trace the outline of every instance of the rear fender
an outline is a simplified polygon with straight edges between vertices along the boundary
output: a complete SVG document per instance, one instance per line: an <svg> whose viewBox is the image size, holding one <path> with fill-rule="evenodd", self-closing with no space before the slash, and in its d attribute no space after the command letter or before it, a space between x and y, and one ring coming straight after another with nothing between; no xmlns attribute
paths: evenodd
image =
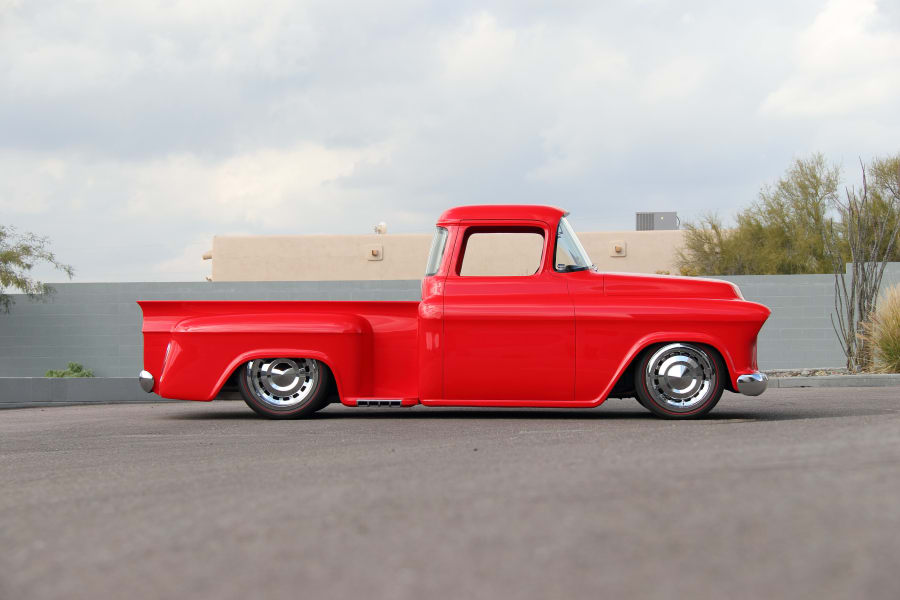
<svg viewBox="0 0 900 600"><path fill-rule="evenodd" d="M215 385L214 398L231 375L244 364L252 360L277 357L292 358L310 358L318 360L328 366L332 374L338 389L338 394L341 398L345 397L341 389L342 379L338 368L334 365L334 361L325 353L317 350L298 348L271 347L245 352L234 358L219 378Z"/></svg>
<svg viewBox="0 0 900 600"><path fill-rule="evenodd" d="M305 357L320 360L332 370L340 396L364 393L371 378L371 362L364 359L371 354L372 330L368 321L359 315L333 313L273 314L210 315L184 318L172 327L157 392L164 397L191 400L213 400L232 373L243 363L260 358L287 357Z"/></svg>
<svg viewBox="0 0 900 600"><path fill-rule="evenodd" d="M371 326L367 320L358 315L335 313L262 313L254 314L229 315L229 314L190 317L179 320L172 329L174 333L212 333L295 334L312 334L371 333Z"/></svg>

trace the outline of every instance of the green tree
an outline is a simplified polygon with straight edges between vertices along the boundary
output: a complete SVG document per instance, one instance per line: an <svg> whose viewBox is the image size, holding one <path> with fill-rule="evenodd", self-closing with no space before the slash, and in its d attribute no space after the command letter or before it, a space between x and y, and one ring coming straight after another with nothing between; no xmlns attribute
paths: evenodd
<svg viewBox="0 0 900 600"><path fill-rule="evenodd" d="M74 273L72 266L61 263L49 248L49 239L30 233L20 233L11 227L0 225L0 311L9 313L12 300L7 294L7 290L16 290L33 299L41 299L53 291L52 287L30 276L31 271L38 263L46 263L61 271L71 278Z"/></svg>
<svg viewBox="0 0 900 600"><path fill-rule="evenodd" d="M829 162L819 153L805 159L796 159L789 169L774 184L763 187L757 199L737 215L735 227L725 227L716 215L707 215L695 223L686 223L684 245L675 258L682 275L721 275L833 273L833 261L826 244L826 235L836 231L836 250L843 261L851 262L851 254L844 231L847 225L839 210L840 191L844 187L840 167ZM900 160L900 156L874 160L864 172L869 178L870 209L876 217L875 221L887 224L889 229L900 217L896 202L896 170ZM888 254L888 260L900 260L900 247L895 245Z"/></svg>
<svg viewBox="0 0 900 600"><path fill-rule="evenodd" d="M868 188L872 201L872 210L876 220L886 231L894 230L900 217L900 212L898 208L900 201L900 154L891 157L874 159L869 167L865 170ZM889 261L900 261L900 244L895 243L889 254Z"/></svg>
<svg viewBox="0 0 900 600"><path fill-rule="evenodd" d="M725 228L716 215L707 215L697 223L687 223L684 245L675 259L682 274L704 275L827 273L831 271L831 263L827 258L823 235L829 209L837 196L841 181L839 167L828 163L820 153L806 159L797 159L780 179L760 191L758 199L737 215L735 228Z"/></svg>

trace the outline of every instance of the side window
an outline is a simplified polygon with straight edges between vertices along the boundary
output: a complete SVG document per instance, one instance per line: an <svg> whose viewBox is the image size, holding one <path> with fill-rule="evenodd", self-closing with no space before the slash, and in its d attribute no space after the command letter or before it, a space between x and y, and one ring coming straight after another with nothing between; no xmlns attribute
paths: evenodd
<svg viewBox="0 0 900 600"><path fill-rule="evenodd" d="M585 250L571 226L565 217L559 221L556 237L554 268L560 272L570 272L591 269L593 265Z"/></svg>
<svg viewBox="0 0 900 600"><path fill-rule="evenodd" d="M556 257L555 264L557 269L564 270L566 266L575 264L575 262L568 250L563 244L557 243L556 250Z"/></svg>
<svg viewBox="0 0 900 600"><path fill-rule="evenodd" d="M483 231L473 230L466 238L460 271L460 276L528 276L536 273L540 270L544 244L543 234L540 230L530 231Z"/></svg>
<svg viewBox="0 0 900 600"><path fill-rule="evenodd" d="M445 249L448 235L447 229L442 227L437 227L433 238L426 266L425 276L428 277L436 274L439 270Z"/></svg>

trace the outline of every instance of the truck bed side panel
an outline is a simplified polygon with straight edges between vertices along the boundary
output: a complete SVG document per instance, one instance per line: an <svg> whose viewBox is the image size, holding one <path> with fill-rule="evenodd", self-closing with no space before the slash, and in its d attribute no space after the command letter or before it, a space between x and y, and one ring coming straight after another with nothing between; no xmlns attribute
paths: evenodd
<svg viewBox="0 0 900 600"><path fill-rule="evenodd" d="M328 364L334 373L342 397L417 397L416 382L417 302L205 302L139 302L144 314L144 367L157 377L155 392L164 397L191 400L211 400L234 370L243 363L254 358L285 356L318 358Z"/></svg>

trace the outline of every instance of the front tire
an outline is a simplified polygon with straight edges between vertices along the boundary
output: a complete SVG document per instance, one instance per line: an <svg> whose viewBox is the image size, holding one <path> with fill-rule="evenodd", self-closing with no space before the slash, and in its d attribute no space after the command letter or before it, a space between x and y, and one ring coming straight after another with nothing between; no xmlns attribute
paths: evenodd
<svg viewBox="0 0 900 600"><path fill-rule="evenodd" d="M238 369L238 387L242 397L250 408L260 415L272 419L289 419L302 418L310 415L328 404L327 392L329 388L331 373L327 365L315 359L303 358L265 358L248 361Z"/></svg>
<svg viewBox="0 0 900 600"><path fill-rule="evenodd" d="M712 348L699 344L679 342L651 346L642 355L635 373L635 389L640 403L657 416L669 419L686 419L697 418L707 414L715 407L723 393L727 371L719 354Z"/></svg>

